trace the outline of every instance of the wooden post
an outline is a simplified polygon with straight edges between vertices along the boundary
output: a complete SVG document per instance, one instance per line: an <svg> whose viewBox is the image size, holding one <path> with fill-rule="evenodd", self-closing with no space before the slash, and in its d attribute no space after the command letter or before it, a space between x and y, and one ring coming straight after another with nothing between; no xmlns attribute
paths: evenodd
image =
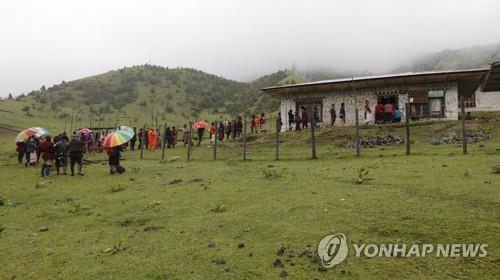
<svg viewBox="0 0 500 280"><path fill-rule="evenodd" d="M192 136L192 122L189 122L189 127L188 142L187 159L187 161L189 161L191 156Z"/></svg>
<svg viewBox="0 0 500 280"><path fill-rule="evenodd" d="M315 127L316 123L315 120L315 116L312 115L312 111L310 109L308 115L310 121L311 127L311 131L312 149L312 159L317 159L316 152L315 132Z"/></svg>
<svg viewBox="0 0 500 280"><path fill-rule="evenodd" d="M279 126L278 121L279 123L279 119L277 116L276 121L276 127L275 132L276 130L276 134L275 141L276 139L275 155L275 160L279 160L279 135L280 131L279 130Z"/></svg>
<svg viewBox="0 0 500 280"><path fill-rule="evenodd" d="M216 160L217 154L218 135L218 121L216 121L215 124L215 133L214 144L214 148L213 159Z"/></svg>
<svg viewBox="0 0 500 280"><path fill-rule="evenodd" d="M467 154L467 137L465 123L465 117L466 119L465 112L465 97L462 95L460 99L461 111L461 118L462 134L462 138L463 154Z"/></svg>
<svg viewBox="0 0 500 280"><path fill-rule="evenodd" d="M146 129L145 131L146 126L144 124L143 129L142 135L141 138L142 138L141 145L140 158L142 161L143 157L144 149L146 137Z"/></svg>
<svg viewBox="0 0 500 280"><path fill-rule="evenodd" d="M359 110L356 106L355 111L355 132L356 150L356 157L359 157L360 155L360 144L359 127Z"/></svg>
<svg viewBox="0 0 500 280"><path fill-rule="evenodd" d="M243 119L243 160L245 160L248 158L246 157L247 151L247 145L246 132L247 128L246 118L244 114Z"/></svg>
<svg viewBox="0 0 500 280"><path fill-rule="evenodd" d="M162 137L161 138L162 148L161 159L163 162L165 154L165 149L167 140L166 136L167 137L166 133L167 129L167 123L165 123L164 126L164 132Z"/></svg>
<svg viewBox="0 0 500 280"><path fill-rule="evenodd" d="M410 155L410 133L410 126L411 112L411 108L409 103L408 102L405 104L406 120L405 124L406 130L406 155Z"/></svg>

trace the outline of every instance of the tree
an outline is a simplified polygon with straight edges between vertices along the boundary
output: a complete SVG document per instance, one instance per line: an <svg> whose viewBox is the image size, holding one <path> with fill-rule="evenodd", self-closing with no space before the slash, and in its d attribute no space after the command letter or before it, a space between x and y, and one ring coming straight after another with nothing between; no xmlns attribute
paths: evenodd
<svg viewBox="0 0 500 280"><path fill-rule="evenodd" d="M24 113L25 111L28 116L30 112L30 107L27 105L23 107L22 110Z"/></svg>
<svg viewBox="0 0 500 280"><path fill-rule="evenodd" d="M9 92L8 99L10 100L14 99L13 98L12 94L10 93Z"/></svg>

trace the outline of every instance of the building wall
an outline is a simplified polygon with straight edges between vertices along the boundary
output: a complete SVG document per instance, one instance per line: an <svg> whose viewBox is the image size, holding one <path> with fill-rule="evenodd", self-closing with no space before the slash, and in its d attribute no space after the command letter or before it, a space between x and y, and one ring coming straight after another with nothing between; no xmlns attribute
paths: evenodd
<svg viewBox="0 0 500 280"><path fill-rule="evenodd" d="M449 83L448 88L445 92L445 112L446 119L451 120L458 120L459 105L458 94L458 83L454 82L454 83Z"/></svg>
<svg viewBox="0 0 500 280"><path fill-rule="evenodd" d="M500 111L500 92L481 92L480 89L476 89L475 97L476 107L474 108L466 109L469 111Z"/></svg>
<svg viewBox="0 0 500 280"><path fill-rule="evenodd" d="M349 125L355 125L355 110L356 106L355 101L359 110L359 124L374 123L374 112L377 99L376 92L397 92L402 88L396 87L383 87L385 88L367 89L360 89L356 91L356 100L353 91L335 91L315 94L315 93L294 94L281 97L281 111L283 122L287 124L289 119L287 113L291 108L295 113L295 99L310 97L319 97L323 99L323 105L322 126L330 124L330 109L332 104L335 104L337 112L337 118L336 125L340 125L339 115L341 102L345 103L346 109L346 123ZM444 102L445 104L445 119L457 120L459 108L458 105L458 86L456 82L450 82L445 84L438 84L423 86L417 85L404 87L409 90L416 90L445 89L445 94ZM481 100L480 103L491 103L491 100L498 102L496 106L500 107L500 93L496 95L482 93L475 96ZM398 105L401 112L402 119L404 122L406 115L405 105L408 101L408 93L398 94ZM366 122L364 119L364 106L365 100L368 100L373 113ZM289 126L284 124L283 128L284 130Z"/></svg>

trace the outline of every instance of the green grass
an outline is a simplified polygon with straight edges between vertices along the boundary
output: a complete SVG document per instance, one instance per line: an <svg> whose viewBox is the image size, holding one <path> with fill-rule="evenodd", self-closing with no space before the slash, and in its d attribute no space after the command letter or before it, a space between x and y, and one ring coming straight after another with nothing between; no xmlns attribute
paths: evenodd
<svg viewBox="0 0 500 280"><path fill-rule="evenodd" d="M0 168L1 193L6 205L0 207L0 249L0 275L7 279L47 279L277 279L284 269L291 279L498 279L500 251L498 246L500 239L500 177L490 173L490 166L500 164L500 132L497 121L480 121L481 129L490 128L494 140L469 145L470 153L463 156L458 145L428 145L425 138L454 128L458 123L429 124L414 127L416 144L412 146L412 156L404 156L404 146L363 149L361 158L353 157L354 150L336 147L333 142L336 138L352 135L351 128L323 129L318 131L318 160L311 160L307 132L282 134L280 161L274 161L273 135L260 136L249 143L249 161L243 161L240 143L224 142L218 151L218 161L212 161L212 149L202 146L194 149L192 162L185 161L185 150L181 147L167 151L167 160L179 155L179 160L160 163L160 153L145 152L145 160L138 160L138 153L125 152L123 164L127 171L122 176L110 176L106 164L93 164L84 167L85 177L60 176L47 179L38 178L38 168L26 169L18 165L13 157L4 153ZM351 253L346 262L324 272L319 271L319 264L306 257L297 256L309 248L314 253L320 239L333 231L345 233L349 242L360 241L370 243L489 243L487 258L356 258ZM363 129L363 135L384 134L388 129L399 136L402 130L398 127ZM358 170L363 167L369 169L368 178L358 185ZM279 257L285 264L285 268L275 268L272 262ZM288 248L284 256L278 256L277 252L282 246ZM296 255L290 259L293 266L285 259L290 250ZM94 160L105 159L103 154L88 156ZM40 232L40 227L47 227L48 231ZM463 175L469 169L473 176Z"/></svg>

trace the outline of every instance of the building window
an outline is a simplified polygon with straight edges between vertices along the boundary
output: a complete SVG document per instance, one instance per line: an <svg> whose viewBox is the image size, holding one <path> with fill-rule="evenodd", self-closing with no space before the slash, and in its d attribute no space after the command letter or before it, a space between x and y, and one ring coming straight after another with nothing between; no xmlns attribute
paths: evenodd
<svg viewBox="0 0 500 280"><path fill-rule="evenodd" d="M474 93L469 97L464 100L465 109L466 108L474 108L476 107L475 100L475 93Z"/></svg>
<svg viewBox="0 0 500 280"><path fill-rule="evenodd" d="M444 90L437 90L425 91L410 91L409 94L412 112L412 118L439 118L444 117L444 110L445 112L444 103Z"/></svg>
<svg viewBox="0 0 500 280"><path fill-rule="evenodd" d="M316 108L318 109L319 113L319 122L323 122L323 98L305 98L303 99L297 99L296 102L296 112L299 112L301 115L304 107L306 111L311 111L311 112ZM336 109L339 110L340 107Z"/></svg>

